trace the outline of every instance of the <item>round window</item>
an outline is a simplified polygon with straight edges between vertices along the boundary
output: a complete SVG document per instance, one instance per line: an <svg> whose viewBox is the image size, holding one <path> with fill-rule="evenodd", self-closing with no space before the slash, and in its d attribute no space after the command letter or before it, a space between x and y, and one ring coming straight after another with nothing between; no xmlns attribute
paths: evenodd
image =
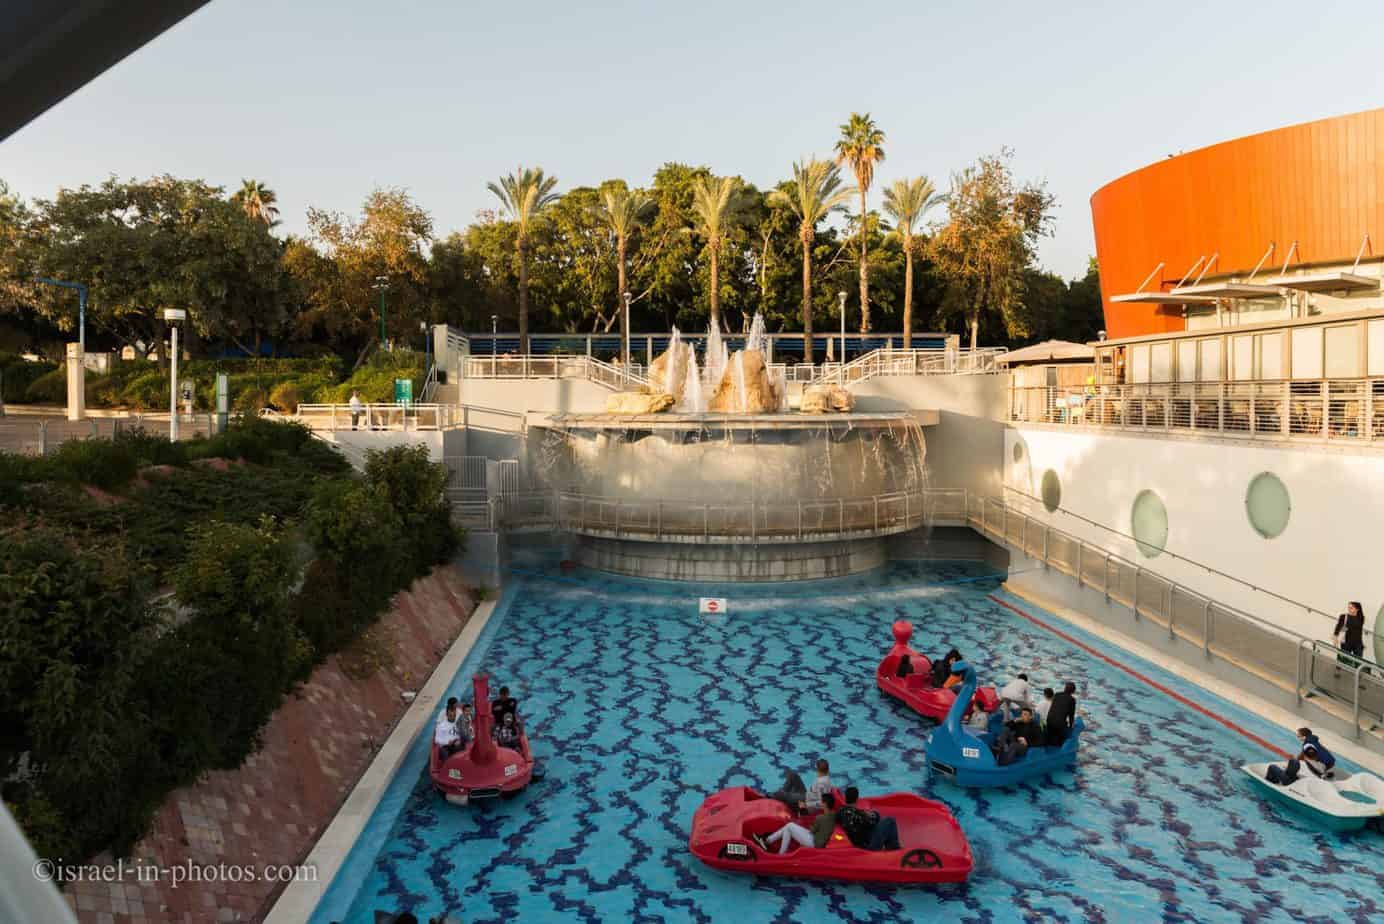
<svg viewBox="0 0 1384 924"><path fill-rule="evenodd" d="M1050 512L1054 512L1060 507L1062 491L1059 477L1054 470L1049 469L1044 472L1041 482L1041 497L1044 507Z"/></svg>
<svg viewBox="0 0 1384 924"><path fill-rule="evenodd" d="M1286 529L1291 515L1291 501L1285 485L1275 474L1264 472L1255 476L1250 482L1245 499L1247 514L1252 527L1262 536L1269 539L1277 537Z"/></svg>
<svg viewBox="0 0 1384 924"><path fill-rule="evenodd" d="M1012 457L1014 462L1017 463L1023 459L1024 453L1024 448L1021 442L1016 441L1013 445L1012 450Z"/></svg>
<svg viewBox="0 0 1384 924"><path fill-rule="evenodd" d="M1157 494L1150 490L1143 490L1136 497L1132 506L1131 517L1131 529L1140 551L1145 557L1152 558L1158 556L1165 549L1168 533L1168 518L1166 508Z"/></svg>

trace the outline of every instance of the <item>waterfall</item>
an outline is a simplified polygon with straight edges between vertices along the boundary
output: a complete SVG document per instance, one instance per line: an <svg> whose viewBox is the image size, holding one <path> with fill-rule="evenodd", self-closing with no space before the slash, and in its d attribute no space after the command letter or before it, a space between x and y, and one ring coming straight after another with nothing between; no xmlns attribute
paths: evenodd
<svg viewBox="0 0 1384 924"><path fill-rule="evenodd" d="M736 410L742 413L747 411L748 405L747 385L744 370L744 358L745 354L743 350L736 353L734 359L734 379L738 401L738 406Z"/></svg>
<svg viewBox="0 0 1384 924"><path fill-rule="evenodd" d="M689 350L689 356L680 410L687 413L703 413L706 409L702 389L702 384L698 369L696 355L694 350Z"/></svg>
<svg viewBox="0 0 1384 924"><path fill-rule="evenodd" d="M756 312L752 320L745 347L748 350L758 350L767 362L768 354L768 341L765 323L760 313Z"/></svg>
<svg viewBox="0 0 1384 924"><path fill-rule="evenodd" d="M727 349L722 339L719 327L713 324L709 329L708 333L705 358L705 393L714 394L719 386L726 369L729 357Z"/></svg>
<svg viewBox="0 0 1384 924"><path fill-rule="evenodd" d="M685 388L685 383L678 383L679 369L678 365L679 355L680 333L677 327L673 325L667 351L668 361L665 366L664 371L663 392L676 396L680 394L680 384Z"/></svg>

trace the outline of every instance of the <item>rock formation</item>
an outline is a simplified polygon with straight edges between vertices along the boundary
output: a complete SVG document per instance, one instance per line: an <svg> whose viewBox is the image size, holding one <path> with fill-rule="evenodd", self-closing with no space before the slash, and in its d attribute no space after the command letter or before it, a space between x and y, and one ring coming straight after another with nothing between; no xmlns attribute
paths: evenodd
<svg viewBox="0 0 1384 924"><path fill-rule="evenodd" d="M804 413L813 413L850 412L854 405L853 393L837 384L826 383L810 386L805 389L801 398L800 411Z"/></svg>
<svg viewBox="0 0 1384 924"><path fill-rule="evenodd" d="M610 395L607 399L605 410L606 414L625 415L638 415L659 413L667 410L675 404L675 398L666 392L656 391L642 392L623 392Z"/></svg>
<svg viewBox="0 0 1384 924"><path fill-rule="evenodd" d="M771 375L761 352L757 350L744 350L735 354L727 365L708 405L708 410L712 412L761 414L778 412L783 405L783 385Z"/></svg>
<svg viewBox="0 0 1384 924"><path fill-rule="evenodd" d="M681 401L684 393L687 372L692 350L690 345L674 339L667 350L654 359L649 368L648 376L651 388L655 391L670 394L676 403Z"/></svg>

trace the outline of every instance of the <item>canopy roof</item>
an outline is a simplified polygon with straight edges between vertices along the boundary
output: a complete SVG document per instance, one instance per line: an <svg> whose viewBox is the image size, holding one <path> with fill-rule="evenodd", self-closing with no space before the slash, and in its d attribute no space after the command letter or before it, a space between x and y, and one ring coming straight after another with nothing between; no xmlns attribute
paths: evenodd
<svg viewBox="0 0 1384 924"><path fill-rule="evenodd" d="M1094 348L1089 345L1059 340L1049 340L1002 354L995 361L1013 365L1017 364L1093 360L1094 356Z"/></svg>
<svg viewBox="0 0 1384 924"><path fill-rule="evenodd" d="M1213 303L1215 299L1209 296L1175 295L1165 292L1137 292L1112 296L1110 302L1120 304L1132 303L1145 304L1170 305L1203 304Z"/></svg>
<svg viewBox="0 0 1384 924"><path fill-rule="evenodd" d="M1234 282L1212 282L1175 288L1169 293L1175 296L1196 296L1214 298L1229 298L1236 299L1278 297L1282 296L1282 287L1278 285L1268 285Z"/></svg>

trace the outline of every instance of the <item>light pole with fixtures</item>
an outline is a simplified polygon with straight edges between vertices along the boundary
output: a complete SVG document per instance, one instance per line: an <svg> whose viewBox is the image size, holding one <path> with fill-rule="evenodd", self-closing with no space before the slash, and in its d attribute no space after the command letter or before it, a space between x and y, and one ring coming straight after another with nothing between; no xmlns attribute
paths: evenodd
<svg viewBox="0 0 1384 924"><path fill-rule="evenodd" d="M630 308L633 295L628 291L624 291L623 296L624 308L622 330L622 359L625 380L628 384L630 360Z"/></svg>
<svg viewBox="0 0 1384 924"><path fill-rule="evenodd" d="M178 324L186 319L187 313L185 309L177 308L166 308L163 313L164 319L171 327L170 372L171 376L170 389L170 423L169 428L170 442L178 442L178 421L177 408L178 386L178 361L179 357L178 336Z"/></svg>
<svg viewBox="0 0 1384 924"><path fill-rule="evenodd" d="M497 347L498 315L491 315L492 325L492 357L496 356L498 351Z"/></svg>
<svg viewBox="0 0 1384 924"><path fill-rule="evenodd" d="M88 288L85 284L74 282L62 281L44 277L37 277L36 281L45 284L65 288L74 289L78 292L79 304L79 342L82 353L85 354L85 312L88 295Z"/></svg>
<svg viewBox="0 0 1384 924"><path fill-rule="evenodd" d="M844 367L846 360L846 307L847 293L844 291L838 291L839 308L841 321L841 342L840 356L838 357L839 369L839 375L844 385Z"/></svg>
<svg viewBox="0 0 1384 924"><path fill-rule="evenodd" d="M385 294L389 287L388 277L384 275L376 275L375 282L372 287L380 292L380 337L382 349L388 349L388 345L386 333Z"/></svg>

